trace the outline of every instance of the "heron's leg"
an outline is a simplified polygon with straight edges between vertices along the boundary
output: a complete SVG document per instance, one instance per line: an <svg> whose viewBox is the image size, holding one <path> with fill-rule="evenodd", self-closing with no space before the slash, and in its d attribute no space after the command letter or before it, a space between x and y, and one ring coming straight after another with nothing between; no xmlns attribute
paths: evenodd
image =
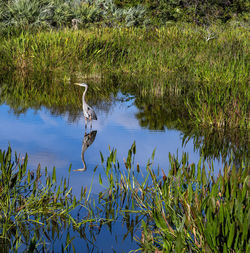
<svg viewBox="0 0 250 253"><path fill-rule="evenodd" d="M85 131L87 128L87 118L85 116Z"/></svg>

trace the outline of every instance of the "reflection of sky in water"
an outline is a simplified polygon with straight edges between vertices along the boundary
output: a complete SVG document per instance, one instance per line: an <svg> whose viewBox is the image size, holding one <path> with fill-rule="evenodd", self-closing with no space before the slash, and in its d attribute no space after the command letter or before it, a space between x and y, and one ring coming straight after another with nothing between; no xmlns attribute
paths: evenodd
<svg viewBox="0 0 250 253"><path fill-rule="evenodd" d="M165 132L155 131L151 131L141 128L135 116L137 112L137 107L131 106L131 102L124 103L116 102L108 113L101 111L97 111L98 117L98 121L93 122L93 130L97 130L97 134L94 142L86 151L84 155L87 167L87 171L83 172L71 172L71 177L70 181L74 192L79 194L81 187L89 186L92 178L92 172L96 165L99 165L95 176L93 180L93 187L92 192L96 193L103 188L99 184L99 172L103 172L100 163L100 150L106 158L109 154L108 147L117 148L117 157L121 165L123 158L127 158L127 153L133 142L136 141L136 152L135 163L139 162L141 168L144 168L154 149L156 149L154 168L160 167L167 170L168 166L168 153L176 154L178 148L179 158L183 151L189 152L189 162L197 162L199 159L199 155L193 152L193 145L191 140L183 149L182 144L181 133L178 131L165 129ZM51 115L47 109L43 109L36 112L29 110L24 114L17 116L11 113L8 106L2 105L0 108L0 149L6 149L9 143L14 151L24 156L27 151L29 158L29 168L35 169L39 162L43 169L46 165L51 172L54 165L57 170L57 177L68 176L68 169L71 163L73 169L78 169L83 167L81 159L81 154L82 142L84 135L84 119L82 116L79 121L73 123L69 123L67 115L59 116ZM131 242L129 238L124 241L121 239L116 242L107 230L103 230L98 237L97 246L105 252L110 252L112 244L116 252L128 252L129 250L137 248L135 242ZM124 229L118 223L113 226L118 236L123 237ZM82 243L81 239L76 239L76 244L79 251Z"/></svg>
<svg viewBox="0 0 250 253"><path fill-rule="evenodd" d="M84 134L84 121L83 117L77 122L68 124L67 115L61 116L53 116L47 109L43 109L36 112L29 110L25 113L17 117L11 113L8 106L4 105L0 107L0 139L0 148L5 149L11 143L12 150L23 155L27 152L29 156L29 163L30 167L35 168L39 162L43 169L46 165L50 171L55 165L58 176L68 175L68 169L71 163L73 169L82 168L81 153L81 147ZM111 109L108 114L97 110L98 120L93 122L93 130L97 130L96 138L92 145L88 148L84 155L87 168L87 172L72 172L71 183L77 188L89 182L92 175L92 171L95 166L100 164L100 150L106 158L109 152L108 147L117 148L117 157L120 162L127 156L128 150L135 139L137 150L135 161L143 168L151 156L152 152L156 148L155 162L154 164L156 169L158 165L162 168L168 169L168 153L176 154L178 149L179 158L183 151L189 152L189 162L197 162L199 159L199 155L193 152L193 145L191 140L183 149L182 144L181 133L178 131L165 129L165 132L155 131L151 131L141 128L135 116L137 108L133 106L127 106L132 102L123 103L117 102ZM98 190L98 176L94 181L95 189ZM97 171L101 169L100 165Z"/></svg>

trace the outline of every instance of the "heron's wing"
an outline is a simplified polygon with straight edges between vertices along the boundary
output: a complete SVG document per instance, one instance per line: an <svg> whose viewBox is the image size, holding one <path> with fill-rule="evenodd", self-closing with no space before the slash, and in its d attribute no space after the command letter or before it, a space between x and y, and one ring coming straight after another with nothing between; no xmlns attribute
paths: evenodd
<svg viewBox="0 0 250 253"><path fill-rule="evenodd" d="M94 110L93 112L92 119L97 120L97 116Z"/></svg>
<svg viewBox="0 0 250 253"><path fill-rule="evenodd" d="M90 118L91 116L91 119L96 120L97 120L97 117L95 111L94 112L93 108L91 108L88 104L88 114Z"/></svg>

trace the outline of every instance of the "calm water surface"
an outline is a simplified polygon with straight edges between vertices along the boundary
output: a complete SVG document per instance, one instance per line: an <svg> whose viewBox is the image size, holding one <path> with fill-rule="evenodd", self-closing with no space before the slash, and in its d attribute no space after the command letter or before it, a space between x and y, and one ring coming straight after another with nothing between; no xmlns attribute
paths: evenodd
<svg viewBox="0 0 250 253"><path fill-rule="evenodd" d="M141 127L137 118L139 111L135 104L135 99L131 99L119 92L109 104L108 110L93 106L98 116L98 120L93 122L92 131L97 131L92 136L91 144L84 152L84 161L86 165L86 171L72 171L70 181L74 194L79 195L81 187L87 186L89 188L94 169L97 165L97 171L93 180L93 187L92 194L94 195L103 189L99 184L99 173L103 173L100 156L100 151L103 155L105 159L109 153L109 147L117 149L117 158L120 162L127 157L127 152L135 140L137 150L135 159L135 163L139 163L141 168L145 170L145 166L154 149L156 149L154 168L162 168L167 172L169 163L168 158L169 153L181 156L182 152L188 152L189 156L189 161L197 163L200 158L200 154L195 151L192 137L185 146L183 143L183 132L165 127L163 130L151 130ZM3 103L0 107L0 149L7 149L8 145L11 145L12 150L24 156L27 151L29 159L29 169L35 169L40 162L42 169L47 166L50 173L55 165L58 178L59 177L67 176L70 165L72 166L72 170L77 170L83 168L82 153L83 142L90 136L91 131L89 128L85 131L83 114L81 113L74 115L67 113L52 113L53 110L42 107L38 109L27 109L25 112L17 114L7 103ZM112 227L112 233L105 229L100 232L96 241L94 251L111 252L113 248L117 252L127 252L138 247L129 235L124 241L123 238L125 229L119 221ZM86 252L86 246L81 239L77 238L76 240L76 248L78 252ZM214 164L217 172L222 165L221 162L215 159ZM81 107L81 103L79 103L79 111Z"/></svg>
<svg viewBox="0 0 250 253"><path fill-rule="evenodd" d="M100 151L106 158L109 153L109 148L117 148L117 159L120 161L127 157L127 153L133 142L136 142L137 151L135 159L143 169L151 156L154 149L156 149L155 162L155 168L159 167L168 170L168 154L179 154L180 157L183 152L188 152L190 162L196 162L200 159L200 155L194 151L192 139L184 146L182 144L182 132L175 130L168 130L167 128L161 131L156 131L149 130L140 126L136 117L138 110L133 104L133 100L126 102L115 101L109 111L96 110L99 119L93 122L92 130L91 131L89 126L85 133L83 114L75 122L69 121L68 115L53 115L45 108L36 111L29 109L23 114L16 116L7 105L0 106L0 121L5 123L0 125L0 148L5 149L10 145L19 154L24 155L27 151L29 159L29 166L35 169L40 162L42 168L48 167L50 171L56 166L57 175L67 175L70 164L73 170L83 168L83 163L81 158L82 146L84 139L84 135L96 130L96 136L92 143L84 153L84 158L86 165L86 171L76 171L71 173L71 180L73 188L77 193L82 185L88 185L94 169L97 165L101 172L101 166ZM97 180L94 184L94 191L97 192L101 189ZM216 168L220 168L220 163L215 161Z"/></svg>

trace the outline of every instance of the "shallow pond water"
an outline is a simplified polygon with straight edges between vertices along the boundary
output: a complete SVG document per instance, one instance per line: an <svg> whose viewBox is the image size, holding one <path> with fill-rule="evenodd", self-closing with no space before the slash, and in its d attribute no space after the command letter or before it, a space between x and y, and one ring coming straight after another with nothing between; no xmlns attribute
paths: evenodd
<svg viewBox="0 0 250 253"><path fill-rule="evenodd" d="M58 178L67 177L70 165L72 168L70 179L70 185L73 189L74 194L79 195L81 188L87 186L89 189L91 182L94 168L97 166L97 170L93 180L92 196L103 190L99 183L99 173L103 173L101 162L100 151L105 159L109 154L109 148L113 148L117 149L117 159L122 163L123 159L127 157L128 150L135 140L137 150L135 158L135 164L139 163L142 170L145 169L148 160L151 156L154 149L156 149L153 169L161 168L165 170L167 175L169 160L169 153L181 156L182 152L187 152L189 157L189 162L197 163L200 158L200 151L196 148L192 135L188 137L189 141L184 141L184 133L182 131L164 126L159 127L160 131L155 127L148 127L141 123L141 108L136 107L136 98L119 92L110 96L109 100L98 106L93 105L99 119L93 122L92 130L89 125L85 131L83 115L81 111L81 101L76 102L76 110L71 111L63 110L58 112L55 108L41 105L37 106L26 106L25 110L17 111L19 101L14 99L11 103L7 100L2 99L2 104L0 108L0 149L6 149L10 145L12 150L23 156L27 153L29 168L35 169L40 162L42 170L46 165L51 173L55 165ZM110 252L113 248L116 252L127 252L132 249L136 249L137 245L130 236L123 240L124 228L121 222L113 225L112 232L108 232L108 228L104 229L99 233L95 243L94 251ZM213 161L216 174L222 166L222 159L218 159L218 154ZM81 239L76 239L76 249L84 251L86 246ZM82 89L79 86L79 92L82 93Z"/></svg>

